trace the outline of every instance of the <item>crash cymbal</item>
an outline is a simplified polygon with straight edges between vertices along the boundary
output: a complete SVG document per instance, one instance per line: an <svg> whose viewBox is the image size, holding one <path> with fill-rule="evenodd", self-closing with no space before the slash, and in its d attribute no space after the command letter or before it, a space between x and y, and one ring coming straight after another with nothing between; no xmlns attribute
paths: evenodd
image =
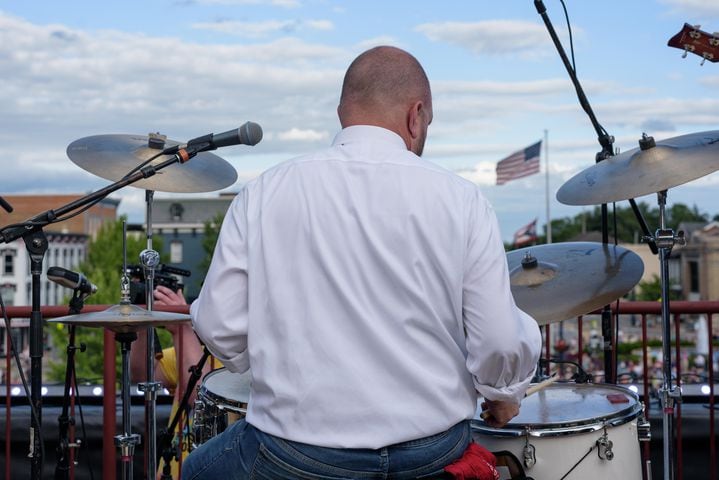
<svg viewBox="0 0 719 480"><path fill-rule="evenodd" d="M158 153L164 148L179 145L180 142L165 139L160 148L151 148L147 145L151 137L142 135L109 134L85 137L72 142L67 149L67 155L78 166L91 173L114 182L119 181L137 166ZM154 191L185 193L208 192L218 190L232 185L237 180L237 172L228 162L216 155L206 152L202 152L184 164L172 164L158 171L154 176L135 182L131 186ZM156 165L170 158L170 155L161 155L150 163Z"/></svg>
<svg viewBox="0 0 719 480"><path fill-rule="evenodd" d="M50 319L48 323L60 323L86 327L103 327L119 333L136 331L143 327L156 326L163 326L190 321L190 316L186 314L155 311L150 311L132 304L121 304L113 306L103 311L72 315Z"/></svg>
<svg viewBox="0 0 719 480"><path fill-rule="evenodd" d="M676 137L656 142L656 146L644 150L636 148L604 160L580 172L562 185L556 195L558 202L569 205L596 205L634 198L662 191L704 176L719 169L719 131L705 131Z"/></svg>
<svg viewBox="0 0 719 480"><path fill-rule="evenodd" d="M567 320L593 311L615 300L629 291L640 280L644 270L643 262L637 254L623 247L592 242L568 242L529 247L508 252L507 259L510 272L511 289L518 306L533 317L541 325Z"/></svg>

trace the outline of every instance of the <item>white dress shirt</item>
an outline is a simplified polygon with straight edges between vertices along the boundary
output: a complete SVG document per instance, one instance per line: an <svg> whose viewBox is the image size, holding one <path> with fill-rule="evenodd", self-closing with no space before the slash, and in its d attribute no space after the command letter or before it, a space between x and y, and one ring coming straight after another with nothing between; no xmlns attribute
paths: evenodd
<svg viewBox="0 0 719 480"><path fill-rule="evenodd" d="M489 399L520 401L535 370L541 344L537 323L516 307L510 289L506 258L494 211L476 185L411 153L397 134L376 126L351 126L339 132L330 148L279 164L244 186L227 212L201 293L190 309L194 328L214 355L231 371L242 372L251 367L252 385L246 421L263 431L283 438L326 447L375 448L435 434L475 415L478 393Z"/></svg>

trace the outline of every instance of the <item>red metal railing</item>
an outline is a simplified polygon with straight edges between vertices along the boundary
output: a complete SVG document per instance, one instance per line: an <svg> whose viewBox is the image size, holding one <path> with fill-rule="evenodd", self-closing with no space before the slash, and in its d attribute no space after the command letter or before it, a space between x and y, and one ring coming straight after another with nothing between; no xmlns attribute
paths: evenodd
<svg viewBox="0 0 719 480"><path fill-rule="evenodd" d="M719 301L703 302L675 301L670 304L674 328L675 354L674 364L677 385L682 385L682 367L681 322L690 315L705 315L708 323L708 358L706 362L708 391L709 436L708 461L709 478L717 480L717 456L714 424L715 420L714 372L712 332L713 316L719 312ZM116 409L115 341L113 332L105 329L104 342L105 356L103 380L103 467L102 478L112 480L116 479L116 461L117 455L114 439L117 414ZM642 366L643 398L646 406L650 404L652 371L649 362L649 340L647 324L650 317L658 318L661 314L661 304L657 302L622 302L611 304L613 322L618 326L613 332L620 330L627 316L639 316L642 347ZM576 346L565 353L576 357L581 364L593 358L585 352L585 322L593 319L586 315L563 323L576 325L575 336ZM10 382L5 382L6 405L5 450L5 478L11 478L11 443L12 399ZM677 460L677 479L683 479L682 415L681 403L676 410ZM30 307L7 307L7 314L10 319L23 319L30 317ZM42 307L42 314L45 319L67 315L67 307ZM545 326L545 356L550 357L552 349L551 340L554 326ZM6 335L6 372L11 372L10 335ZM187 313L189 306L176 307L158 307L159 310ZM87 305L83 312L103 311L108 305ZM644 456L649 458L649 444L644 444ZM180 350L177 357L183 357ZM615 337L614 346L618 345ZM180 363L179 368L185 367ZM566 335L571 338L572 333Z"/></svg>

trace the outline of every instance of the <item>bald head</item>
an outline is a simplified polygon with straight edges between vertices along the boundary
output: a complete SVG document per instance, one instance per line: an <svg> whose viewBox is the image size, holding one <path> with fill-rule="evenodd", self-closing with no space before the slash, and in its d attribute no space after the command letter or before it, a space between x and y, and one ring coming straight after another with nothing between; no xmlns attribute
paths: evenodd
<svg viewBox="0 0 719 480"><path fill-rule="evenodd" d="M426 127L432 119L432 109L430 85L424 70L415 57L397 47L381 46L368 50L360 55L352 62L345 75L338 111L339 118L343 127L355 125L375 125L394 131L403 137L409 149L414 150L410 144L420 139L412 139L417 134L426 134ZM410 124L419 120L426 123L424 132L416 131L418 126ZM421 137L422 145L425 139Z"/></svg>

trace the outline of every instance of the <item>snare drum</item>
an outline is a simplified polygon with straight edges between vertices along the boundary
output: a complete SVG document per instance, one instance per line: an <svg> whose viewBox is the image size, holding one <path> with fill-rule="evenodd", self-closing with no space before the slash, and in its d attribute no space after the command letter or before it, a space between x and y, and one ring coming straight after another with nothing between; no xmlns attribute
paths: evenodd
<svg viewBox="0 0 719 480"><path fill-rule="evenodd" d="M231 424L245 417L250 393L250 383L251 376L249 371L241 374L229 372L225 367L210 372L204 378L199 388L194 410L193 425L194 438L193 442L194 446L200 445L223 431Z"/></svg>
<svg viewBox="0 0 719 480"><path fill-rule="evenodd" d="M525 398L522 402L519 415L502 428L498 429L487 426L480 418L480 408L472 423L472 435L474 440L496 454L503 451L511 452L522 465L525 475L538 479L613 479L642 480L640 442L646 434L642 405L634 392L619 386L565 383L555 384ZM510 478L506 472L502 478Z"/></svg>

